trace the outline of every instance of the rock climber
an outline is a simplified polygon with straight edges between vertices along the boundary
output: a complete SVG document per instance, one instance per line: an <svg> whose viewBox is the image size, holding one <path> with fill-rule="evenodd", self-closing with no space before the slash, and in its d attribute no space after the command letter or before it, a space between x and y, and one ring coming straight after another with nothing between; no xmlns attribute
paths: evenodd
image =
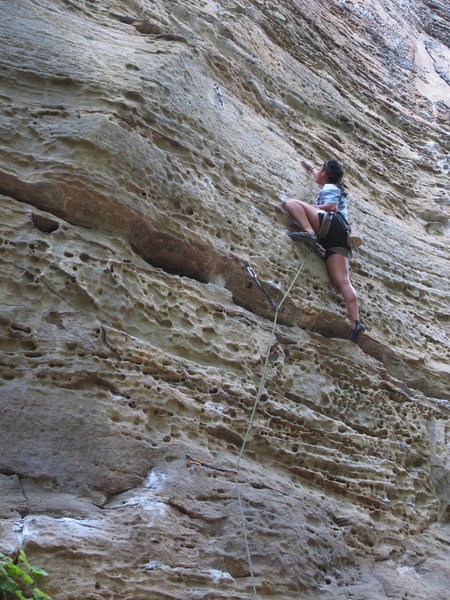
<svg viewBox="0 0 450 600"><path fill-rule="evenodd" d="M283 202L283 208L297 225L304 230L288 234L292 240L306 242L312 247L321 247L325 249L324 258L329 278L333 284L342 295L351 320L351 328L348 338L357 344L366 327L359 320L359 306L357 294L350 280L350 272L349 265L352 250L347 241L349 230L347 208L347 193L343 181L344 172L341 164L336 160L332 159L324 162L320 168L316 168L309 161L301 160L302 166L312 175L316 182L322 189L319 193L314 205L295 199L289 199Z"/></svg>

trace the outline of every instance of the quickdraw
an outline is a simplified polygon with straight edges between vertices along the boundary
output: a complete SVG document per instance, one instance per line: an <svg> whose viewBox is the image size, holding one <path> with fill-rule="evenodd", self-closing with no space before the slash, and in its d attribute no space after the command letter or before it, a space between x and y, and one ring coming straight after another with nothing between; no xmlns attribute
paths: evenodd
<svg viewBox="0 0 450 600"><path fill-rule="evenodd" d="M267 298L270 302L272 306L275 310L279 310L279 305L272 299L259 280L257 275L255 271L248 265L244 265L244 267Z"/></svg>
<svg viewBox="0 0 450 600"><path fill-rule="evenodd" d="M203 461L194 458L189 455L185 455L188 460L190 464L192 464L209 468L217 471L224 472L228 474L237 474L236 470L227 469L213 466Z"/></svg>
<svg viewBox="0 0 450 600"><path fill-rule="evenodd" d="M218 104L222 111L224 108L222 96L220 88L218 84L216 82L213 86L217 96Z"/></svg>

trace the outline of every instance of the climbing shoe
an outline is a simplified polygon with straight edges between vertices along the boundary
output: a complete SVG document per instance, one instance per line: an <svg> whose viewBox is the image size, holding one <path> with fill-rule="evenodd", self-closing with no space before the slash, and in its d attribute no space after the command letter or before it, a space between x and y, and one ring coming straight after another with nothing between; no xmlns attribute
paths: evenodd
<svg viewBox="0 0 450 600"><path fill-rule="evenodd" d="M306 231L302 231L300 232L294 232L289 234L289 237L294 241L303 241L308 242L311 246L317 243L318 239L316 235L312 233Z"/></svg>
<svg viewBox="0 0 450 600"><path fill-rule="evenodd" d="M349 332L348 339L353 342L357 343L365 329L365 328L364 324L358 321L357 320L355 327L351 329L350 334Z"/></svg>

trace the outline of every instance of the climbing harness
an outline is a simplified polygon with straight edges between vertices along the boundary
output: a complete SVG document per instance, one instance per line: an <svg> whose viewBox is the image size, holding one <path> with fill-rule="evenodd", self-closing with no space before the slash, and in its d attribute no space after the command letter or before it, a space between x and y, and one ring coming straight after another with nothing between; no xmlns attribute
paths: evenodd
<svg viewBox="0 0 450 600"><path fill-rule="evenodd" d="M190 464L192 464L209 468L217 471L224 472L228 474L235 474L238 473L234 470L217 467L209 464L201 460L197 459L194 458L189 455L185 455L188 460Z"/></svg>
<svg viewBox="0 0 450 600"><path fill-rule="evenodd" d="M217 97L218 104L222 111L224 108L222 96L220 88L218 84L216 82L213 86L216 93Z"/></svg>
<svg viewBox="0 0 450 600"><path fill-rule="evenodd" d="M242 268L246 269L249 274L254 280L255 282L264 294L271 304L274 309L278 309L278 305L277 304L270 296L261 283L255 271L247 264Z"/></svg>
<svg viewBox="0 0 450 600"><path fill-rule="evenodd" d="M340 254L350 260L352 255L352 252L346 248L341 246L334 246L336 247L331 247L327 249L327 250L336 254Z"/></svg>
<svg viewBox="0 0 450 600"><path fill-rule="evenodd" d="M319 239L321 239L326 237L329 231L333 217L333 213L331 212L326 212L324 211L325 214L323 216L320 228L318 234Z"/></svg>
<svg viewBox="0 0 450 600"><path fill-rule="evenodd" d="M330 252L343 255L350 260L352 255L352 250L356 250L357 246L359 246L361 242L359 236L351 236L351 229L349 225L347 225L347 242L350 249L343 246L336 246L325 248ZM328 212L323 211L323 215L318 235L319 240L323 240L327 236L336 213ZM325 251L322 257L322 259L325 255ZM359 240L359 243L356 241Z"/></svg>

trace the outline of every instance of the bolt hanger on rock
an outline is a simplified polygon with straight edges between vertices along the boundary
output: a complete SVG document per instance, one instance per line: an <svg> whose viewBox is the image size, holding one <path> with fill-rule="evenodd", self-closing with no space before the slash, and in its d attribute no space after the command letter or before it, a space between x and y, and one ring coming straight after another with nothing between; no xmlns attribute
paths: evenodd
<svg viewBox="0 0 450 600"><path fill-rule="evenodd" d="M224 111L224 106L222 96L222 94L219 86L216 82L213 86L217 96L218 105L222 111L223 109Z"/></svg>

